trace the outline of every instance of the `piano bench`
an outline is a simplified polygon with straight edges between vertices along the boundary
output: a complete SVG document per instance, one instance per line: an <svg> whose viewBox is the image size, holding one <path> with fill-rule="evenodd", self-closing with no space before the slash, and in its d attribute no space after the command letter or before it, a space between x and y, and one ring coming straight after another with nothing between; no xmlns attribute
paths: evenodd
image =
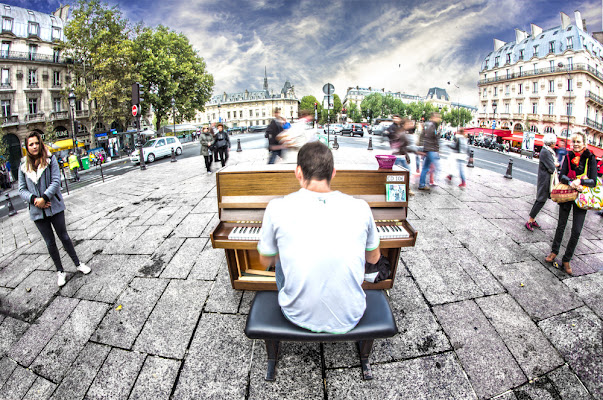
<svg viewBox="0 0 603 400"><path fill-rule="evenodd" d="M398 331L390 306L385 294L382 290L366 290L366 309L363 316L355 328L344 334L316 333L300 327L292 323L284 316L278 303L278 291L257 291L250 309L245 329L246 336L251 339L261 339L265 341L268 361L266 380L271 381L275 380L276 369L281 341L308 342L334 342L357 341L363 375L365 381L373 378L369 360L374 339L393 337Z"/></svg>

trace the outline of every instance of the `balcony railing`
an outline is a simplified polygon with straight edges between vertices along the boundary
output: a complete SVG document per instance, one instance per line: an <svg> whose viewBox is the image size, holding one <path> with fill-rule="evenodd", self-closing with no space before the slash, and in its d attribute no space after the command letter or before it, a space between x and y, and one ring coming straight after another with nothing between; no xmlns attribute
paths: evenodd
<svg viewBox="0 0 603 400"><path fill-rule="evenodd" d="M573 64L568 67L561 68L557 67L550 67L530 70L512 73L507 76L500 76L479 80L477 85L481 85L494 82L506 81L512 79L549 74L553 73L581 71L586 71L594 75L603 80L603 73L586 64Z"/></svg>
<svg viewBox="0 0 603 400"><path fill-rule="evenodd" d="M603 97L601 97L597 95L590 91L586 91L586 97L596 102L601 105L603 105Z"/></svg>
<svg viewBox="0 0 603 400"><path fill-rule="evenodd" d="M51 120L65 120L69 119L69 116L68 111L53 111L55 112L51 112L50 115Z"/></svg>
<svg viewBox="0 0 603 400"><path fill-rule="evenodd" d="M2 120L2 126L17 125L19 124L19 119L17 115L13 115L8 117L4 117L0 120Z"/></svg>
<svg viewBox="0 0 603 400"><path fill-rule="evenodd" d="M56 63L61 64L73 64L72 58L66 58L62 56L57 57L53 54L42 54L25 52L11 51L0 51L0 59L13 60L29 61L44 62Z"/></svg>
<svg viewBox="0 0 603 400"><path fill-rule="evenodd" d="M89 110L76 110L75 112L76 118L84 118L89 117Z"/></svg>
<svg viewBox="0 0 603 400"><path fill-rule="evenodd" d="M25 117L25 121L28 122L41 122L45 121L45 114L42 112L37 112L39 113L34 113L26 114Z"/></svg>
<svg viewBox="0 0 603 400"><path fill-rule="evenodd" d="M542 117L543 121L546 122L557 122L557 117L556 115L544 114Z"/></svg>
<svg viewBox="0 0 603 400"><path fill-rule="evenodd" d="M0 89L12 89L12 84L10 83L0 83Z"/></svg>
<svg viewBox="0 0 603 400"><path fill-rule="evenodd" d="M539 121L539 114L536 114L530 113L528 114L527 115L527 119L531 121Z"/></svg>
<svg viewBox="0 0 603 400"><path fill-rule="evenodd" d="M585 125L587 125L587 126L598 130L602 132L603 132L603 124L597 122L588 118L585 118Z"/></svg>

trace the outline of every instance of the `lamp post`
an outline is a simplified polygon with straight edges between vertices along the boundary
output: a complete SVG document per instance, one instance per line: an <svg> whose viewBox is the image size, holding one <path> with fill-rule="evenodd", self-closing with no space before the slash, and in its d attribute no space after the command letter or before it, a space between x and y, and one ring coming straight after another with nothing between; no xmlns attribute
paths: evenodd
<svg viewBox="0 0 603 400"><path fill-rule="evenodd" d="M455 84L448 81L449 86L450 85L452 84L457 90L457 113L458 117L457 122L457 134L459 130L460 118L460 103L459 86Z"/></svg>
<svg viewBox="0 0 603 400"><path fill-rule="evenodd" d="M175 99L173 98L172 97L171 101L173 117L173 135L176 136L176 127L175 110Z"/></svg>
<svg viewBox="0 0 603 400"><path fill-rule="evenodd" d="M572 90L572 86L574 85L570 85L571 76L570 71L570 67L568 64L567 70L568 82L568 86L569 96L567 110L567 120L566 141L566 148L570 147L569 146L569 142L570 122L571 108ZM559 62L558 65L559 68L562 69L564 68L564 64L561 62Z"/></svg>
<svg viewBox="0 0 603 400"><path fill-rule="evenodd" d="M221 103L218 103L218 115L219 113L218 118L219 116L218 121L218 122L222 122L221 119L220 115Z"/></svg>
<svg viewBox="0 0 603 400"><path fill-rule="evenodd" d="M76 128L75 117L75 105L76 97L73 91L71 91L68 97L68 99L71 111L72 123L72 142L74 150L74 155L77 150Z"/></svg>

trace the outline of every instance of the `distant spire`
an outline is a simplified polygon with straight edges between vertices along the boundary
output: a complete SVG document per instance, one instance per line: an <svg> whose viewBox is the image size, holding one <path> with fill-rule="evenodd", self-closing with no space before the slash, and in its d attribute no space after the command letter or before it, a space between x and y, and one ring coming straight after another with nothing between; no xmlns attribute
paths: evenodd
<svg viewBox="0 0 603 400"><path fill-rule="evenodd" d="M266 67L265 65L265 69L264 86L264 90L268 92L268 85L267 72Z"/></svg>

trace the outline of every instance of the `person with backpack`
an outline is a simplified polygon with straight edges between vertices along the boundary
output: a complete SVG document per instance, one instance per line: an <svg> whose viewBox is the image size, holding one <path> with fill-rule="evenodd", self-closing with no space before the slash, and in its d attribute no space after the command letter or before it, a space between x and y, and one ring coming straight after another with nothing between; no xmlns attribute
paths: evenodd
<svg viewBox="0 0 603 400"><path fill-rule="evenodd" d="M229 157L228 153L228 149L232 146L231 145L228 133L224 131L224 126L221 122L217 126L218 130L215 136L215 141L214 141L217 151L219 157L221 162L222 167L224 167Z"/></svg>
<svg viewBox="0 0 603 400"><path fill-rule="evenodd" d="M63 269L61 258L55 239L55 232L61 241L65 250L74 263L78 271L87 274L91 272L90 268L79 260L72 242L67 232L64 213L65 205L60 188L61 182L59 166L56 157L51 154L44 144L40 134L32 131L25 140L26 155L22 161L18 171L19 195L29 206L30 217L40 232L47 246L48 251L57 269L57 283L59 287L64 286L66 282L66 274Z"/></svg>

